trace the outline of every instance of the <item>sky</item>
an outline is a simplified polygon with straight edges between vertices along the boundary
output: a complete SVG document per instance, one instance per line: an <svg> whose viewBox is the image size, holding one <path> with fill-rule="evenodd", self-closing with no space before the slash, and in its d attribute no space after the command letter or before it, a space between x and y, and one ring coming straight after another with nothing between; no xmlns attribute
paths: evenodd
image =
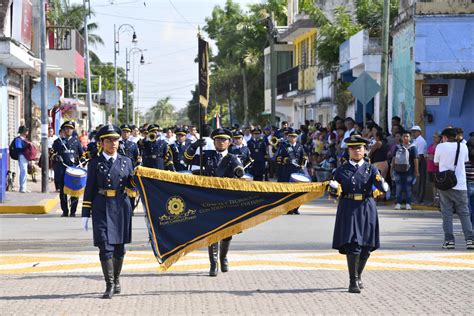
<svg viewBox="0 0 474 316"><path fill-rule="evenodd" d="M101 36L105 43L103 46L89 47L98 55L102 62L114 62L114 49L113 45L114 25L131 24L135 29L138 41L135 45L131 42L132 32L128 26L122 26L119 37L120 51L117 61L118 66L125 68L125 49L136 47L144 50L145 65L139 66L140 53L137 49L131 57L131 69L129 75L130 81L134 81L136 89L134 97L135 103L143 113L160 99L169 96L176 109L180 109L186 106L191 97L191 91L197 82L197 64L193 62L197 54L197 36L198 24L202 28L205 24L205 18L211 15L212 9L217 5L224 5L226 0L187 0L90 0L92 8L95 14L90 21L98 23L99 28L95 33ZM233 0L246 9L248 3L260 3L264 0ZM73 0L77 4L80 0Z"/></svg>

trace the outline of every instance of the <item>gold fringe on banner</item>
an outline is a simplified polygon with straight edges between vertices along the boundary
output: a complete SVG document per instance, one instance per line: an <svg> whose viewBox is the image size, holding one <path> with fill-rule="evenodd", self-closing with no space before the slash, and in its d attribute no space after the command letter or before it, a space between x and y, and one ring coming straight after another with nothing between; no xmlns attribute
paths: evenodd
<svg viewBox="0 0 474 316"><path fill-rule="evenodd" d="M78 198L82 196L84 194L85 188L83 188L79 190L74 190L69 188L65 186L64 187L64 194L72 197L76 197Z"/></svg>
<svg viewBox="0 0 474 316"><path fill-rule="evenodd" d="M143 167L137 167L134 174L138 176L140 186L144 194L143 198L150 222L152 230L153 237L159 256L163 257L172 252L178 251L160 264L162 271L166 270L183 256L193 251L207 246L252 227L281 215L285 214L289 211L298 207L306 202L319 198L324 195L329 182L315 183L282 183L250 181L235 179L207 177L203 176L187 175ZM287 199L294 193L307 192L302 195L275 207L263 213L239 223L232 225L232 221L224 224L209 232L205 235L199 236L185 244L167 253L163 254L159 253L159 249L153 224L151 219L148 202L145 189L142 181L142 177L180 184L217 189L232 190L268 193L268 192L281 193L291 193L281 199ZM247 216L261 208L269 205L263 205L240 216L240 217L233 220L236 221L243 216ZM230 224L232 226L222 229L221 228ZM277 205L280 200L272 203ZM162 259L158 257L159 263Z"/></svg>

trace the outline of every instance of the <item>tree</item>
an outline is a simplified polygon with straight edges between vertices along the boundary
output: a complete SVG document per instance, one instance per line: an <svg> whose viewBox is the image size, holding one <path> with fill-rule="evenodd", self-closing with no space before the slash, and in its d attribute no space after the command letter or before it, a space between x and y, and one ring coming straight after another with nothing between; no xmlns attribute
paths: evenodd
<svg viewBox="0 0 474 316"><path fill-rule="evenodd" d="M370 37L381 37L382 33L383 9L383 0L356 0L356 15L358 23L362 26L363 29L368 29ZM399 0L390 0L390 20L393 24L393 22L398 13L399 4Z"/></svg>
<svg viewBox="0 0 474 316"><path fill-rule="evenodd" d="M154 106L148 110L145 116L148 122L156 123L163 127L170 127L176 124L176 116L174 112L174 107L170 101L171 97L166 97L161 99L156 102L155 106Z"/></svg>

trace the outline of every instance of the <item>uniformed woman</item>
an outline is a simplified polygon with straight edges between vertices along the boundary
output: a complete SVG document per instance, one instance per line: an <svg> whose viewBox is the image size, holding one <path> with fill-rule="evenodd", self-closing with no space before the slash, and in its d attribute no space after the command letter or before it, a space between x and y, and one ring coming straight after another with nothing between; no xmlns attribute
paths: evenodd
<svg viewBox="0 0 474 316"><path fill-rule="evenodd" d="M380 175L378 169L364 160L366 145L370 142L358 135L352 135L344 140L348 146L350 160L335 170L334 180L330 182L330 192L334 195L339 195L339 201L337 210L333 241L333 248L338 249L341 254L346 254L350 279L349 292L359 294L362 287L361 275L371 252L380 247L378 218L373 188L384 192L388 191L388 186Z"/></svg>
<svg viewBox="0 0 474 316"><path fill-rule="evenodd" d="M84 196L82 213L84 230L88 230L88 218L92 215L94 245L99 248L99 255L106 284L106 289L102 297L109 299L115 294L119 294L121 290L119 278L121 271L125 253L124 244L131 242L131 207L130 200L125 193L125 187L131 188L133 168L132 161L128 157L118 154L119 140L122 131L114 125L106 125L100 129L96 136L97 140L101 143L103 151L100 155L94 158L89 162L87 180Z"/></svg>
<svg viewBox="0 0 474 316"><path fill-rule="evenodd" d="M233 135L230 130L223 128L218 128L212 132L211 137L214 141L215 150L203 150L203 175L214 177L233 178L241 178L244 174L244 169L242 164L237 155L229 153L230 140ZM219 243L215 243L209 246L208 249L210 264L210 270L209 275L213 277L217 276L218 270L218 256L222 272L227 272L229 268L228 265L227 255L232 237L232 235L220 241L220 250ZM200 155L196 153L197 149L206 145L205 139L199 139L188 147L184 155L186 163L190 164L199 165Z"/></svg>

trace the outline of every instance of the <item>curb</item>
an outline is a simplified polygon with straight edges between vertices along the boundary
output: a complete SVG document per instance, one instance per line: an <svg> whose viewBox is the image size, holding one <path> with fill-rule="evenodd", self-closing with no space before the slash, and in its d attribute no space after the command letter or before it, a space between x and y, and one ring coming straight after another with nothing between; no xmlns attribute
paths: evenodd
<svg viewBox="0 0 474 316"><path fill-rule="evenodd" d="M432 206L426 205L415 204L411 204L413 210L426 211L438 211L440 210L439 207ZM387 201L379 201L381 202L377 202L377 206L381 206L392 207L394 208L395 204L393 202ZM403 209L401 210L406 210L404 209Z"/></svg>
<svg viewBox="0 0 474 316"><path fill-rule="evenodd" d="M40 201L37 205L17 205L13 206L5 205L0 205L0 214L46 214L52 211L59 203L59 198L54 198L52 199L44 199Z"/></svg>

